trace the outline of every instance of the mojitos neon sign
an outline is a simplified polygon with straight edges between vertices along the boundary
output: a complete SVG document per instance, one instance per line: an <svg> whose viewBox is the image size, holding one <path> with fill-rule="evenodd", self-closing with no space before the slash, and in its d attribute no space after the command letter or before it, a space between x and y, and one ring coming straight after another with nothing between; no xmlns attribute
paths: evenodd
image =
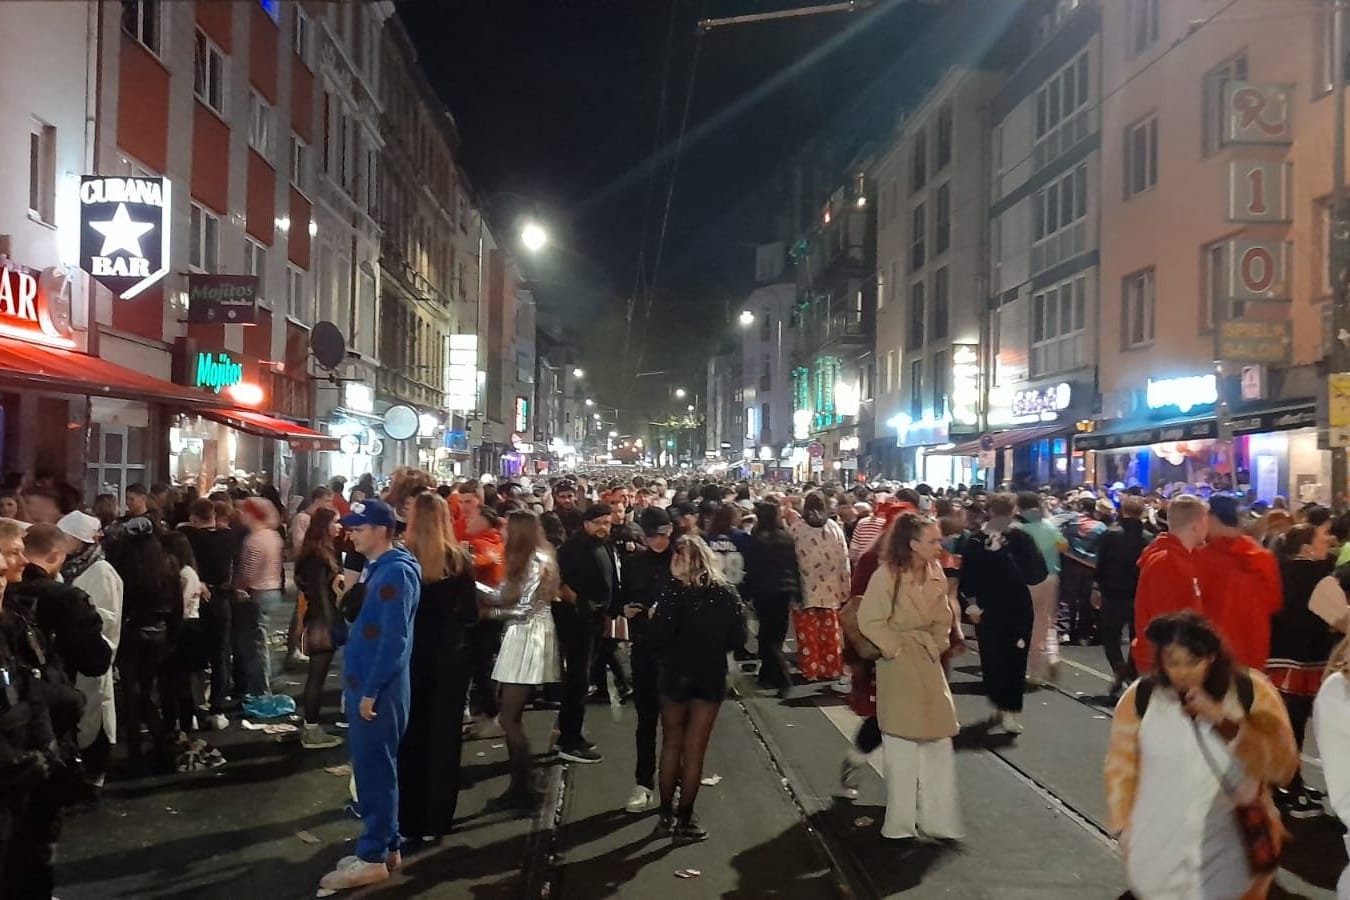
<svg viewBox="0 0 1350 900"><path fill-rule="evenodd" d="M209 389L218 394L227 389L243 382L243 366L236 362L226 353L211 354L203 351L197 355L193 385L199 387Z"/></svg>

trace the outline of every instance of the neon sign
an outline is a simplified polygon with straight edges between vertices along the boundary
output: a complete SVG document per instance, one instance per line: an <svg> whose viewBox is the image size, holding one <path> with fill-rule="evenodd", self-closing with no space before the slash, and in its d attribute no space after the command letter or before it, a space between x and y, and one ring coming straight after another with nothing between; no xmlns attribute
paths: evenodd
<svg viewBox="0 0 1350 900"><path fill-rule="evenodd" d="M1147 383L1146 400L1147 407L1154 410L1175 407L1182 413L1186 413L1196 407L1216 404L1218 399L1216 374L1200 375L1158 380L1149 379Z"/></svg>
<svg viewBox="0 0 1350 900"><path fill-rule="evenodd" d="M197 356L193 386L207 388L218 394L224 390L241 383L243 379L243 366L236 362L227 353L219 353L213 357L211 353L201 352Z"/></svg>

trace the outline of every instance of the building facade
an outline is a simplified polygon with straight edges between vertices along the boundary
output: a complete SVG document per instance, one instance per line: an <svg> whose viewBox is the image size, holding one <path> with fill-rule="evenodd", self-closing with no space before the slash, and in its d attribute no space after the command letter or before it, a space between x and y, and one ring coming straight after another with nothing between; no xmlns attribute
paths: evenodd
<svg viewBox="0 0 1350 900"><path fill-rule="evenodd" d="M1076 437L1093 481L1144 485L1208 483L1249 489L1265 500L1278 495L1329 502L1329 453L1318 449L1315 400L1321 380L1315 365L1325 356L1330 290L1327 253L1333 115L1330 7L1319 6L1295 15L1269 18L1258 0L1240 0L1217 9L1201 0L1132 0L1101 5L1102 56L1101 315L1097 344L1102 409L1091 433Z"/></svg>

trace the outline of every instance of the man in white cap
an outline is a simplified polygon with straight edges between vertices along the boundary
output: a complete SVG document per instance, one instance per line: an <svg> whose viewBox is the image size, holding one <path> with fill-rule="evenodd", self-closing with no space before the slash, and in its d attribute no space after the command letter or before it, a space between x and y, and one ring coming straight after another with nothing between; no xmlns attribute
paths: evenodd
<svg viewBox="0 0 1350 900"><path fill-rule="evenodd" d="M115 656L118 647L122 620L123 582L113 566L105 559L100 542L101 523L96 517L74 510L56 523L64 538L67 557L61 569L61 579L89 596L102 621L102 634ZM76 738L85 760L87 774L96 786L102 785L112 744L116 742L117 734L113 668L96 678L77 674L76 685L86 699Z"/></svg>

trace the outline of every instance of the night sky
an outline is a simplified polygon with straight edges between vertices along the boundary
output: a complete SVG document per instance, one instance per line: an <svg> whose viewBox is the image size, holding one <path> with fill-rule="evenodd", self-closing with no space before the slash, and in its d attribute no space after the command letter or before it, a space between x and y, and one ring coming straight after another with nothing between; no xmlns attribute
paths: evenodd
<svg viewBox="0 0 1350 900"><path fill-rule="evenodd" d="M724 334L750 286L754 244L773 237L775 168L814 138L851 150L867 137L880 135L969 42L969 25L954 29L934 5L913 0L883 0L867 13L829 14L782 22L735 26L698 35L696 20L807 5L799 0L672 0L605 0L403 0L397 8L418 47L422 65L461 127L463 166L499 224L530 211L546 221L557 244L525 268L542 306L580 328L581 358L601 402L625 407L628 420L659 405L673 384L697 385L719 334ZM677 137L693 70L695 81L662 260L643 347L643 318ZM1023 0L975 0L977 19L1020 6ZM627 359L623 359L627 298L638 297ZM667 39L671 34L665 115L660 114ZM669 370L672 375L633 381L641 353L641 370Z"/></svg>

